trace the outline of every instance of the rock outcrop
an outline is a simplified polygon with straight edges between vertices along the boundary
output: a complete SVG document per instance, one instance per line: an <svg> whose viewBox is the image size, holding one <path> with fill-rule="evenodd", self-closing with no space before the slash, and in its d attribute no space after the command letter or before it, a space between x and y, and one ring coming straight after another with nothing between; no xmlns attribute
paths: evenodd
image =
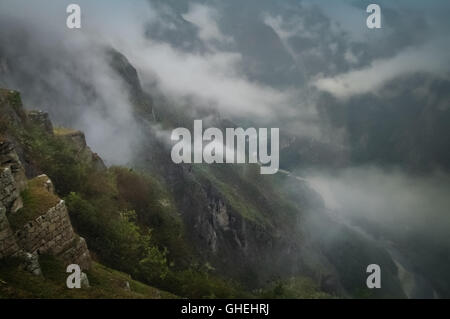
<svg viewBox="0 0 450 319"><path fill-rule="evenodd" d="M12 173L10 167L0 167L0 201L3 207L9 211L13 213L17 212L23 205L22 200L20 196L20 191L18 186L15 181Z"/></svg>
<svg viewBox="0 0 450 319"><path fill-rule="evenodd" d="M91 261L90 255L85 240L77 235L74 231L72 227L65 202L61 199L55 206L50 208L37 217L29 221L19 229L13 230L9 222L8 217L12 214L21 214L20 208L22 204L20 193L21 186L16 183L14 176L10 167L1 167L0 182L0 258L12 256L29 258L23 258L26 262L26 269L30 269L32 273L39 274L36 258L42 254L50 254L59 257L68 264L78 264L83 269L88 269L90 265ZM43 181L41 186L48 192L53 193L54 189L53 185L49 178L45 175L38 176L38 181ZM10 153L15 151L12 148L7 148Z"/></svg>
<svg viewBox="0 0 450 319"><path fill-rule="evenodd" d="M15 125L21 123L26 120L26 115L22 105L20 93L12 90L0 89L0 94L1 116L1 120L6 122L11 125Z"/></svg>
<svg viewBox="0 0 450 319"><path fill-rule="evenodd" d="M156 120L154 110L152 97L143 90L136 70L130 63L124 55L117 51L111 48L106 51L110 66L123 81L124 87L128 93L131 103L135 106L135 110L139 116L136 119L138 120L144 118L148 120Z"/></svg>
<svg viewBox="0 0 450 319"><path fill-rule="evenodd" d="M92 166L95 170L105 170L106 166L101 158L98 154L93 152L87 144L85 136L83 132L79 131L62 130L62 131L57 132L58 136L65 139L70 144L80 160L87 164Z"/></svg>
<svg viewBox="0 0 450 319"><path fill-rule="evenodd" d="M16 153L14 144L10 141L6 140L0 140L0 167L9 168L14 179L17 189L19 193L25 189L27 184L27 180L24 168L21 162L17 153Z"/></svg>
<svg viewBox="0 0 450 319"><path fill-rule="evenodd" d="M27 189L29 182L26 176L24 167L17 153L15 143L7 138L7 134L0 134L0 259L13 256L20 258L24 261L24 268L34 274L40 275L39 255L48 254L56 256L68 264L77 264L83 269L89 269L91 262L90 254L84 239L77 235L72 227L65 202L56 196L53 184L46 175L41 175L32 180L44 193L49 192L54 199L46 210L31 216L26 215L20 216L25 208L21 193ZM46 112L34 111L26 113L23 109L19 93L8 90L0 89L0 109L3 120L7 120L8 125L13 125L17 128L24 127L25 123L30 122L39 127L47 133L53 135L53 126ZM91 164L102 169L105 167L100 158L89 149L81 132L69 136L72 141L73 147L79 151L80 155L89 159ZM25 220L25 222L18 225L11 223L12 219L17 220Z"/></svg>
<svg viewBox="0 0 450 319"><path fill-rule="evenodd" d="M53 134L53 126L51 121L50 120L48 113L41 111L31 111L27 113L27 115L29 120L49 134Z"/></svg>

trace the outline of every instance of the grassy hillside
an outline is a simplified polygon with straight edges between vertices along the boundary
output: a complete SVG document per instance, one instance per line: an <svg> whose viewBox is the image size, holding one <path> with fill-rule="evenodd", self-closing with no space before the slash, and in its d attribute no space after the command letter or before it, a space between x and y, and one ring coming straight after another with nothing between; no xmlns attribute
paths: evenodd
<svg viewBox="0 0 450 319"><path fill-rule="evenodd" d="M67 274L62 263L52 256L40 256L40 263L43 274L42 276L35 276L20 268L17 260L11 259L0 262L0 298L44 298L48 299L83 298L132 298L136 299L147 298L155 299L164 298L176 298L172 294L159 290L132 279L126 274L112 269L95 262L87 273L89 279L90 287L78 289L67 289L66 282ZM127 287L127 282L129 285L129 290Z"/></svg>

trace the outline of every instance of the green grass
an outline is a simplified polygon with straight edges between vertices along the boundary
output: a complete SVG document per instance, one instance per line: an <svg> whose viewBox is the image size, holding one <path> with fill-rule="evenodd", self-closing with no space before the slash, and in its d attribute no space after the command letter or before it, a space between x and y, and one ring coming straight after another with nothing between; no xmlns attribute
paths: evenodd
<svg viewBox="0 0 450 319"><path fill-rule="evenodd" d="M2 260L0 267L0 298L39 298L62 299L83 299L87 298L92 299L114 299L118 298L123 299L145 299L176 298L176 296L131 279L129 275L116 271L94 262L90 270L86 271L90 284L90 288L70 289L66 288L66 279L69 274L65 272L65 268L63 263L55 257L43 255L39 259L43 275L41 276L35 276L21 269L19 259L13 259ZM131 290L125 290L126 282L129 282Z"/></svg>
<svg viewBox="0 0 450 319"><path fill-rule="evenodd" d="M12 228L16 230L24 226L27 222L31 221L44 214L51 208L58 204L60 200L57 196L47 191L45 187L45 182L47 181L47 177L38 177L28 181L28 188L21 193L24 207L17 212L8 216L9 222Z"/></svg>
<svg viewBox="0 0 450 319"><path fill-rule="evenodd" d="M68 135L78 133L79 131L73 129L62 127L55 127L53 131L55 135L60 136Z"/></svg>

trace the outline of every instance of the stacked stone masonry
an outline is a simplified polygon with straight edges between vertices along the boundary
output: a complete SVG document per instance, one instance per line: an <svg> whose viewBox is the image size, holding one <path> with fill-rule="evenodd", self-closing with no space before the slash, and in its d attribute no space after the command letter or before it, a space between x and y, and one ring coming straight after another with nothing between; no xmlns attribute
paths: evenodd
<svg viewBox="0 0 450 319"><path fill-rule="evenodd" d="M16 181L10 166L0 166L0 259L12 256L21 256L28 253L34 255L49 254L54 255L59 257L68 264L78 264L83 269L88 269L91 261L90 255L85 240L77 235L73 230L65 202L62 200L55 206L51 208L44 214L28 222L20 229L13 233L8 220L8 214L20 214L19 210L22 206L22 202L20 192L23 188ZM46 190L53 192L52 182L48 180L50 187ZM10 148L7 152L11 153Z"/></svg>
<svg viewBox="0 0 450 319"><path fill-rule="evenodd" d="M28 222L23 228L15 233L19 245L25 250L32 253L37 252L41 254L49 253L56 256L76 238L69 220L66 207L63 201L60 201L57 205L49 210L45 215L39 216L36 220Z"/></svg>
<svg viewBox="0 0 450 319"><path fill-rule="evenodd" d="M77 264L83 269L88 269L90 265L91 260L88 248L84 239L75 233L71 224L65 203L61 200L56 206L52 208L45 214L40 216L34 220L29 222L21 229L13 233L9 225L4 208L0 214L0 258L17 255L20 252L24 251L33 254L51 254L59 257L68 264L72 263Z"/></svg>
<svg viewBox="0 0 450 319"><path fill-rule="evenodd" d="M20 249L16 241L14 234L11 229L6 215L6 209L0 205L0 259L4 257L10 256L16 254Z"/></svg>

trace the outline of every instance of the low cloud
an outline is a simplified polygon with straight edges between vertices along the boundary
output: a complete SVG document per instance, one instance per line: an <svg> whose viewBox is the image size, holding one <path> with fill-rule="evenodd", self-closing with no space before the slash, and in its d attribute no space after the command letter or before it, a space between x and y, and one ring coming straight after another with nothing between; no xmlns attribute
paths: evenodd
<svg viewBox="0 0 450 319"><path fill-rule="evenodd" d="M245 14L229 16L239 4L235 2L227 12L226 6L215 3L206 5L191 1L178 5L156 1L138 1L128 2L79 0L83 17L82 30L69 30L65 27L66 7L69 2L5 0L0 4L2 44L0 54L9 56L19 61L11 72L12 76L0 81L21 90L28 106L47 109L58 122L84 130L91 146L110 161L127 162L134 146L117 148L114 139L124 145L134 145L139 142L137 126L133 118L132 107L121 79L113 72L100 48L110 46L123 53L137 70L144 88L160 92L182 112L188 112L188 108L210 109L226 117L236 118L252 125L279 127L290 135L321 137L324 120L316 108L318 91L325 91L342 98L378 90L388 81L406 73L423 71L439 73L448 67L447 48L431 45L422 47L415 51L411 48L390 57L374 60L363 54L369 48L353 34L344 34L334 21L325 15L325 6L302 2L288 5L246 4ZM262 62L252 64L268 38L276 50L264 52ZM352 6L353 23L358 9ZM253 73L248 70L249 65L258 69ZM256 14L248 20L247 12ZM313 83L313 89L306 86L308 82ZM236 24L242 24L243 28L235 28ZM270 61L270 68L263 68Z"/></svg>
<svg viewBox="0 0 450 319"><path fill-rule="evenodd" d="M350 71L336 76L320 78L314 81L312 84L320 90L328 92L338 98L348 98L353 96L372 92L375 93L388 82L398 77L419 72L432 73L440 76L445 75L450 68L450 58L448 55L448 46L443 44L449 43L449 38L445 38L422 47L408 49L391 58L373 61L369 66L364 68Z"/></svg>
<svg viewBox="0 0 450 319"><path fill-rule="evenodd" d="M1 43L0 58L8 66L6 72L2 77L2 85L21 91L25 106L34 109L42 109L49 112L55 125L69 126L84 131L89 145L105 159L108 164L126 164L133 159L134 152L142 137L133 113L133 108L122 78L112 69L105 48L110 45L108 37L103 36L105 31L123 35L129 31L132 36L133 26L127 26L122 30L110 20L105 18L104 13L90 3L81 1L82 13L84 18L81 30L70 30L65 27L65 4L42 0L31 3L23 1L4 1L0 4ZM136 10L129 12L116 21L130 21L132 14L144 12ZM98 21L94 17L94 12L99 12Z"/></svg>
<svg viewBox="0 0 450 319"><path fill-rule="evenodd" d="M232 38L223 34L220 30L218 25L216 21L219 17L218 12L212 7L196 3L191 3L189 6L189 11L181 16L193 24L198 28L199 36L201 39L207 42L212 41L218 41L224 43L229 43L234 42Z"/></svg>
<svg viewBox="0 0 450 319"><path fill-rule="evenodd" d="M387 231L390 235L395 234L399 236L412 233L422 240L428 240L433 237L437 237L448 245L447 231L450 226L450 218L448 211L450 204L448 193L450 186L450 176L442 172L437 172L423 176L413 176L395 168L382 168L374 166L363 166L343 169L332 173L313 171L315 172L304 173L311 187L321 195L327 208L339 216L348 220L367 221Z"/></svg>
<svg viewBox="0 0 450 319"><path fill-rule="evenodd" d="M295 96L293 92L277 90L267 86L247 80L245 76L239 72L239 65L242 57L237 53L229 52L220 52L200 54L195 54L178 51L168 44L149 41L144 47L129 53L130 59L138 66L144 80L146 79L146 75L151 75L150 80L156 75L158 85L162 92L174 99L178 99L181 104L183 100L192 100L200 106L216 109L225 114L244 117L255 116L260 117L271 116L280 111L285 111L291 106Z"/></svg>

